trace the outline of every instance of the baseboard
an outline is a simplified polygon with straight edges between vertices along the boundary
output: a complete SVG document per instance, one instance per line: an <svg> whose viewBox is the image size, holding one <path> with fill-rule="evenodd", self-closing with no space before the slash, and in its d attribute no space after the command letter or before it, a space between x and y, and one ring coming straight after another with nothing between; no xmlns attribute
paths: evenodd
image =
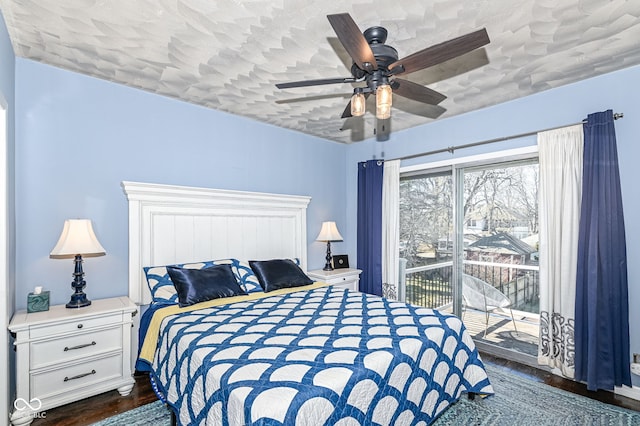
<svg viewBox="0 0 640 426"><path fill-rule="evenodd" d="M620 395L636 400L640 401L640 387L635 386L631 387L624 386L620 387L615 387L614 392L616 394Z"/></svg>
<svg viewBox="0 0 640 426"><path fill-rule="evenodd" d="M496 345L490 344L480 341L474 341L478 351L504 359L517 362L521 364L543 370L549 371L549 369L545 366L538 365L536 357L500 347Z"/></svg>

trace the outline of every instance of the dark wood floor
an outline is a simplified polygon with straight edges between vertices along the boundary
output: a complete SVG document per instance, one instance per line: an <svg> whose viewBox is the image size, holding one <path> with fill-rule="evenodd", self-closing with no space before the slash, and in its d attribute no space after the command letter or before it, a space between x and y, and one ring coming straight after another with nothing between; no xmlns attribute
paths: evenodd
<svg viewBox="0 0 640 426"><path fill-rule="evenodd" d="M37 426L47 425L66 426L81 426L88 425L114 415L157 400L146 375L135 375L136 383L132 392L129 396L121 397L117 391L112 391L74 403L46 411L45 419L35 419L32 425ZM640 401L628 398L605 391L592 392L587 390L585 385L559 377L551 373L511 361L506 360L487 354L482 354L483 361L487 364L501 366L524 375L534 380L571 392L592 398L610 404L640 411Z"/></svg>

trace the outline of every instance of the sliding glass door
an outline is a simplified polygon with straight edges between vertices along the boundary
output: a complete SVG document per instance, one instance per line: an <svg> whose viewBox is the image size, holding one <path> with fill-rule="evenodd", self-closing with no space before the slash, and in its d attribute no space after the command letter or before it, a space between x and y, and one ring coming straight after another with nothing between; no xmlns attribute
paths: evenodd
<svg viewBox="0 0 640 426"><path fill-rule="evenodd" d="M412 176L403 176L400 180L400 254L401 262L405 262L404 299L411 303L431 308L441 308L450 307L452 302L451 280L452 268L454 222L453 217L453 182L451 170L442 172L434 172ZM401 287L400 294L404 294Z"/></svg>
<svg viewBox="0 0 640 426"><path fill-rule="evenodd" d="M417 305L453 312L462 318L474 338L489 344L531 355L536 355L538 332L538 207L538 173L537 158L523 161L451 167L447 170L427 170L401 176L400 191L400 257L406 265L404 276L404 300Z"/></svg>

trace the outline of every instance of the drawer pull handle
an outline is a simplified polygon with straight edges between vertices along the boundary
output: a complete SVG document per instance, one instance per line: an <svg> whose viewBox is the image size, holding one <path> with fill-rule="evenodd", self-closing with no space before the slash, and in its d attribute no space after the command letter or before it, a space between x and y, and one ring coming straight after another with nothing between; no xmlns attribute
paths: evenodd
<svg viewBox="0 0 640 426"><path fill-rule="evenodd" d="M77 325L78 330L79 329L82 329L83 328L83 324L81 323Z"/></svg>
<svg viewBox="0 0 640 426"><path fill-rule="evenodd" d="M65 347L64 349L65 353L67 351L79 349L90 346L92 346L96 345L96 342L94 341L90 342L92 343L83 344L71 347Z"/></svg>
<svg viewBox="0 0 640 426"><path fill-rule="evenodd" d="M66 377L64 378L64 382L65 382L81 378L91 375L96 374L96 372L97 371L93 370L90 372L81 374L71 377Z"/></svg>

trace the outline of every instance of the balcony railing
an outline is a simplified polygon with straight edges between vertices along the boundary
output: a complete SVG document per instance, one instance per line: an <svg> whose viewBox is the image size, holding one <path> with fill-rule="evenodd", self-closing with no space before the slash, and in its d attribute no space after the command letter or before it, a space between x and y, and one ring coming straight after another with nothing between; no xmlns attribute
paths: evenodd
<svg viewBox="0 0 640 426"><path fill-rule="evenodd" d="M451 277L453 262L441 262L441 263L410 268L405 269L405 301L419 306L423 306L429 308L440 308L452 303Z"/></svg>
<svg viewBox="0 0 640 426"><path fill-rule="evenodd" d="M464 273L478 278L492 285L510 298L514 309L539 314L539 266L472 261L464 261ZM410 303L431 308L440 308L452 303L452 290L451 281L453 262L443 262L441 263L405 269L405 300Z"/></svg>

